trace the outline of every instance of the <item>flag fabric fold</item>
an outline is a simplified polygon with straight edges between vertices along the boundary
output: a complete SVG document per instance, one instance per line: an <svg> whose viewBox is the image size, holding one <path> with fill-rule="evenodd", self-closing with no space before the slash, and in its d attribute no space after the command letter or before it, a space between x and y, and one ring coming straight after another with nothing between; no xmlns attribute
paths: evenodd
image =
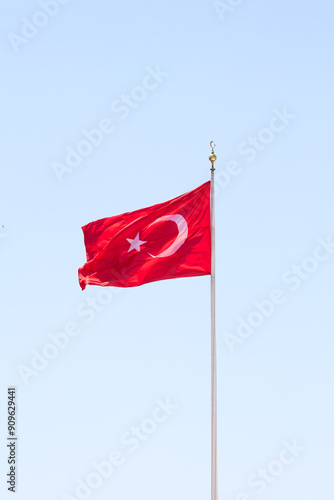
<svg viewBox="0 0 334 500"><path fill-rule="evenodd" d="M211 274L211 240L210 217L210 181L195 189L174 199L150 207L95 221L83 226L83 230L87 261L79 270L79 282L82 289L89 285L128 287L138 286L149 282L184 277L207 275Z"/></svg>

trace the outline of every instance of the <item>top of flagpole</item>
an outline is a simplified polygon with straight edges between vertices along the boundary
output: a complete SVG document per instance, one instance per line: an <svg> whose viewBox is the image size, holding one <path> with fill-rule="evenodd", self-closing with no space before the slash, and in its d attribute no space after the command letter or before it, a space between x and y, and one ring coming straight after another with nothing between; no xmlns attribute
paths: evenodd
<svg viewBox="0 0 334 500"><path fill-rule="evenodd" d="M210 146L212 150L212 151L209 157L209 159L212 165L211 167L211 171L213 171L215 170L214 166L214 162L215 162L217 158L215 154L214 149L215 146L214 141L212 141L210 142Z"/></svg>

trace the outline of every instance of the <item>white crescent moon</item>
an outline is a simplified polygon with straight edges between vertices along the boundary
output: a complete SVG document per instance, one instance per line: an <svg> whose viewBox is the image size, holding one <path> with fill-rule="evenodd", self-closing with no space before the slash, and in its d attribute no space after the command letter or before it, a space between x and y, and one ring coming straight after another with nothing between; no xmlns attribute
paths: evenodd
<svg viewBox="0 0 334 500"><path fill-rule="evenodd" d="M176 223L178 228L179 233L173 243L165 250L159 254L155 255L149 254L152 258L163 257L167 257L175 253L181 246L185 241L188 235L188 226L186 220L179 214L174 215L169 215L160 217L148 226L149 227L159 222L166 221L172 221Z"/></svg>

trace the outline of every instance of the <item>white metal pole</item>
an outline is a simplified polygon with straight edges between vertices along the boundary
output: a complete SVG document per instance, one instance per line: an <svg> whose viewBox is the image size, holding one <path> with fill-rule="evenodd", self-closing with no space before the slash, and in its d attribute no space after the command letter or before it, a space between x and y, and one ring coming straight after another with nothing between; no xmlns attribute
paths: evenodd
<svg viewBox="0 0 334 500"><path fill-rule="evenodd" d="M216 160L216 156L214 153L214 145L212 140L211 142L212 152L208 159L211 161L211 198L210 202L211 220L211 500L218 500L217 460L217 386L216 363L216 335L215 312L215 216L214 193L214 163Z"/></svg>

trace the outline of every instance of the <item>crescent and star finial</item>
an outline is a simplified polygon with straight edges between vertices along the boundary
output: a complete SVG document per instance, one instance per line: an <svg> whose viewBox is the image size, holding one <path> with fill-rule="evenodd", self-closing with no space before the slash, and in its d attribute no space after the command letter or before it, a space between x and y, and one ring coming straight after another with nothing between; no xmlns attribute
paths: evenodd
<svg viewBox="0 0 334 500"><path fill-rule="evenodd" d="M212 165L211 170L214 171L214 162L215 162L217 158L215 154L214 149L215 146L214 141L212 141L210 142L210 146L212 150L212 151L209 157L209 161L210 160Z"/></svg>

